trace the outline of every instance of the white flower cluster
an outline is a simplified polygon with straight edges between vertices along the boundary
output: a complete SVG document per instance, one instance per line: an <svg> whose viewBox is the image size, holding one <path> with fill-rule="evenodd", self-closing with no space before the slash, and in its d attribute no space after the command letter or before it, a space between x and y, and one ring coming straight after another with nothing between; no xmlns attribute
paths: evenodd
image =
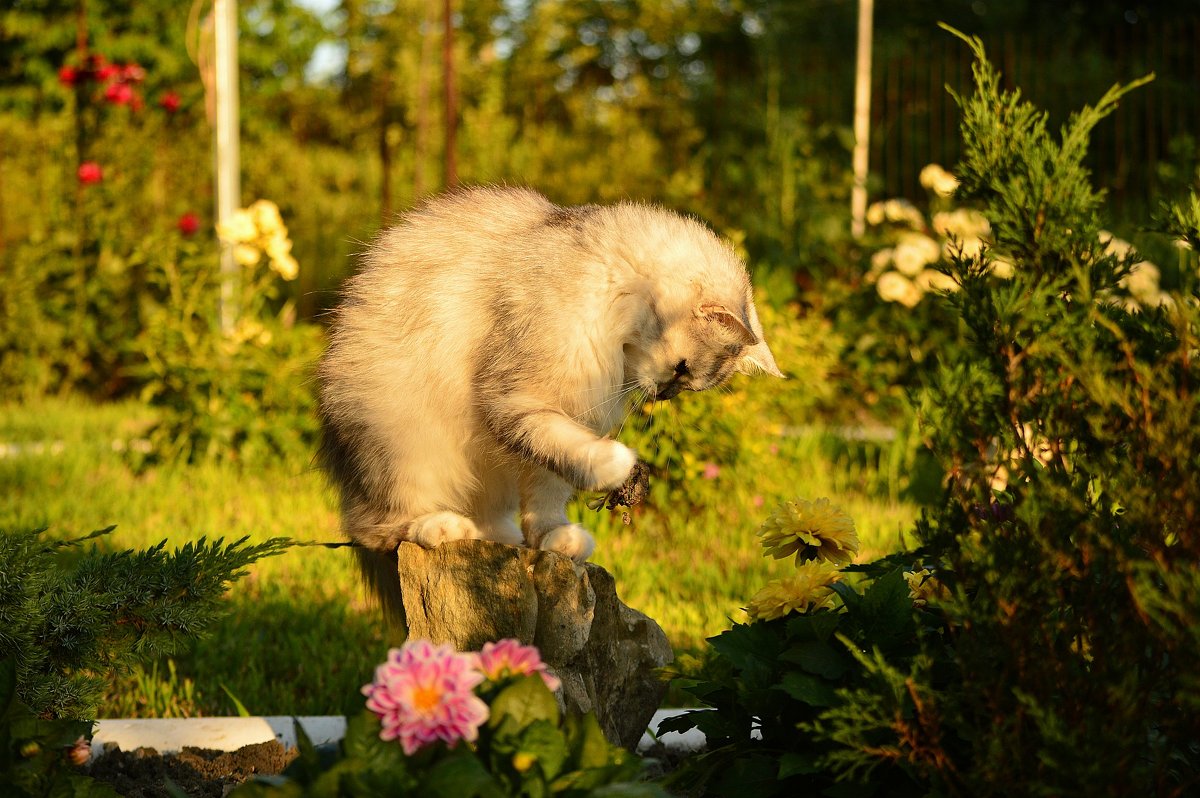
<svg viewBox="0 0 1200 798"><path fill-rule="evenodd" d="M929 223L917 208L905 200L892 199L872 204L867 210L866 219L873 226L890 226L896 243L874 253L866 280L874 285L883 301L896 302L910 308L916 306L930 291L955 291L959 287L951 277L933 267L961 251L964 257L975 257L991 244L991 228L986 218L977 211L964 208L941 210L934 213ZM920 172L920 183L933 194L942 199L952 196L958 185L957 179L940 165L930 164ZM991 271L996 276L1005 280L1012 276L1013 266L1011 262L991 251Z"/></svg>
<svg viewBox="0 0 1200 798"><path fill-rule="evenodd" d="M919 181L923 187L940 197L951 197L958 188L959 182L955 176L937 164L929 164L923 168L919 174Z"/></svg>
<svg viewBox="0 0 1200 798"><path fill-rule="evenodd" d="M238 263L247 267L257 265L265 253L269 261L270 268L286 280L296 279L298 272L298 263L291 254L292 244L277 205L269 200L260 199L247 208L237 210L226 220L217 225L217 232L220 239L234 248L234 256Z"/></svg>
<svg viewBox="0 0 1200 798"><path fill-rule="evenodd" d="M1151 262L1143 260L1133 264L1129 273L1119 281L1121 286L1132 295L1120 302L1128 312L1136 312L1145 307L1170 306L1174 301L1170 295L1162 291L1160 287L1161 274L1159 268ZM1132 244L1106 231L1101 230L1099 234L1100 241L1105 247L1105 254L1124 259L1132 253L1137 255Z"/></svg>

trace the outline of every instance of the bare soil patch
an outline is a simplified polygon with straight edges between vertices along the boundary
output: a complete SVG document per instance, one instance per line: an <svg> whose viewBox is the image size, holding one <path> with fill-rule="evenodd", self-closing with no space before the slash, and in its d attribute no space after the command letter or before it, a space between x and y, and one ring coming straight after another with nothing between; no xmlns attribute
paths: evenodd
<svg viewBox="0 0 1200 798"><path fill-rule="evenodd" d="M153 748L140 748L127 752L114 747L95 760L88 771L94 778L108 783L118 792L131 798L170 798L165 786L168 780L190 795L199 798L222 798L236 786L258 775L273 775L281 773L297 756L296 748L285 749L278 741L273 740L249 745L232 752L188 747L175 754L161 754Z"/></svg>

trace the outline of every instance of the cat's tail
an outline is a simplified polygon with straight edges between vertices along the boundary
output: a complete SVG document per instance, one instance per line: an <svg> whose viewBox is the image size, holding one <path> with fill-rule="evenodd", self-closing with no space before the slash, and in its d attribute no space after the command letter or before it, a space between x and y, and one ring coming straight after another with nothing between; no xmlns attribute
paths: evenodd
<svg viewBox="0 0 1200 798"><path fill-rule="evenodd" d="M363 580L369 592L378 602L385 620L393 632L406 634L407 628L398 572L398 559L395 551L380 551L359 545L354 547L355 554Z"/></svg>

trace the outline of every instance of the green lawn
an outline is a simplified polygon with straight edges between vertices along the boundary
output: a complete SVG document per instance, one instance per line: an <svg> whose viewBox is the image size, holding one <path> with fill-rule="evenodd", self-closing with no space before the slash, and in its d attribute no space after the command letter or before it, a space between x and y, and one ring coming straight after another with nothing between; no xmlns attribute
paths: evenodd
<svg viewBox="0 0 1200 798"><path fill-rule="evenodd" d="M48 400L33 406L0 406L0 443L8 445L0 459L0 530L48 526L52 536L73 536L115 523L118 529L100 543L113 548L141 548L166 539L173 547L202 536L261 539L282 535L301 541L339 541L334 494L310 462L290 462L252 471L213 465L158 467L140 474L131 469L116 442L135 438L150 416L145 407L131 403L97 407L74 401ZM776 448L753 473L723 472L718 479L718 506L674 508L666 517L639 516L627 527L617 514L596 514L577 504L573 511L594 529L599 543L594 560L614 573L621 598L659 621L680 654L700 650L704 638L725 629L754 590L791 566L762 558L754 532L761 519L782 499L829 497L855 518L866 556L895 550L918 512L908 494L913 457L905 443L851 443L824 430L809 428L780 439ZM302 547L261 562L229 592L229 614L193 649L118 679L103 717L236 714L235 696L251 714L340 714L386 652L388 637L358 583L349 550Z"/></svg>

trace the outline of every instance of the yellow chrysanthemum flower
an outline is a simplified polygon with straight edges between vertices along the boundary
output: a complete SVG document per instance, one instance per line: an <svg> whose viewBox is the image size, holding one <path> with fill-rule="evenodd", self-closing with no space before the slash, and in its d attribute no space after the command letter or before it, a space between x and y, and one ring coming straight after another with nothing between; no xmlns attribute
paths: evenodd
<svg viewBox="0 0 1200 798"><path fill-rule="evenodd" d="M801 500L785 502L766 520L758 532L766 555L781 559L795 555L798 568L802 561L821 559L840 565L850 563L860 547L852 518L827 499L822 498L812 502Z"/></svg>
<svg viewBox="0 0 1200 798"><path fill-rule="evenodd" d="M772 620L794 612L800 612L832 606L835 594L830 586L841 578L841 574L834 565L824 562L812 561L801 564L791 576L770 582L753 596L745 610L753 620Z"/></svg>
<svg viewBox="0 0 1200 798"><path fill-rule="evenodd" d="M905 572L904 577L909 589L909 596L915 606L920 607L926 606L931 600L935 601L948 595L946 588L934 577L929 569L925 568L918 571Z"/></svg>

